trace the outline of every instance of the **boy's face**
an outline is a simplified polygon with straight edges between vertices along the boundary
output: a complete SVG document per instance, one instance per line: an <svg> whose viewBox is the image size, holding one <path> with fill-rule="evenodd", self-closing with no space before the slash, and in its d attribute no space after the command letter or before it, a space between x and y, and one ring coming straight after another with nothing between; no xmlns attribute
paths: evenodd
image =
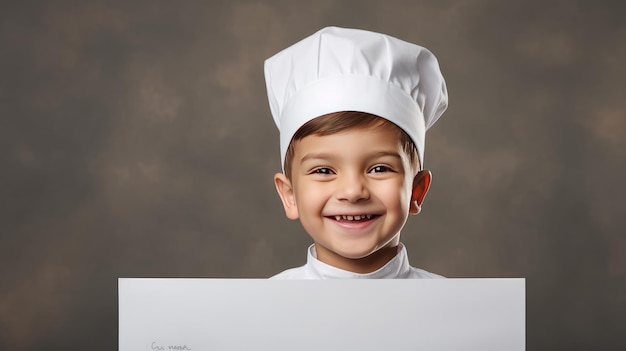
<svg viewBox="0 0 626 351"><path fill-rule="evenodd" d="M405 223L409 213L417 213L430 184L430 173L426 171L415 176L417 170L412 166L397 137L397 133L389 125L372 128L354 128L327 136L310 135L295 143L291 181L282 174L275 175L275 183L289 219L299 218L304 228L315 242L319 260L340 268L349 269L356 261L373 255L393 252L392 257L399 242L400 231Z"/></svg>

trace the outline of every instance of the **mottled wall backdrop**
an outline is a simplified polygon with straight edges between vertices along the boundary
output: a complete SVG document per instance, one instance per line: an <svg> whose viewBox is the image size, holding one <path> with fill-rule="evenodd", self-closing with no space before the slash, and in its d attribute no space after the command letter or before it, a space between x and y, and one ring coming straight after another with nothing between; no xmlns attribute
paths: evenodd
<svg viewBox="0 0 626 351"><path fill-rule="evenodd" d="M266 100L262 69L263 59L328 24L380 31L430 48L438 57L449 87L450 108L427 136L426 165L434 173L434 183L421 215L412 218L402 234L413 265L451 277L527 277L528 350L626 350L626 200L626 69L626 6L621 1L283 1L262 1L2 2L0 13L0 350L112 350L117 348L117 277L266 277L304 262L309 239L296 222L286 220L272 184L271 175L280 169L278 139Z"/></svg>

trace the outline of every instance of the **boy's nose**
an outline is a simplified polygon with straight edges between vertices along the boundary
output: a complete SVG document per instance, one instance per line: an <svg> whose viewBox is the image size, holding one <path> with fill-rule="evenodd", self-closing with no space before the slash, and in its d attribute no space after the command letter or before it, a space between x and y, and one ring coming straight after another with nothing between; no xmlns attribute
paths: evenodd
<svg viewBox="0 0 626 351"><path fill-rule="evenodd" d="M371 196L370 195L365 180L362 176L358 175L343 175L339 184L336 194L337 199L352 202L356 202L367 199Z"/></svg>

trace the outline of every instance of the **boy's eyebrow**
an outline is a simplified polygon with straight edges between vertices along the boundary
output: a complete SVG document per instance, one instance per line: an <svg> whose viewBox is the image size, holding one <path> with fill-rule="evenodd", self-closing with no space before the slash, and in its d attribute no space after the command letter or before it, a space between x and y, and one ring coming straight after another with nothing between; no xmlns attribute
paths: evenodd
<svg viewBox="0 0 626 351"><path fill-rule="evenodd" d="M300 159L300 163L302 163L308 160L315 159L325 159L325 160L334 158L333 157L333 155L329 153L309 153L305 155Z"/></svg>
<svg viewBox="0 0 626 351"><path fill-rule="evenodd" d="M380 157L389 156L397 158L402 159L402 156L396 151L380 151L372 154L371 158L375 158Z"/></svg>

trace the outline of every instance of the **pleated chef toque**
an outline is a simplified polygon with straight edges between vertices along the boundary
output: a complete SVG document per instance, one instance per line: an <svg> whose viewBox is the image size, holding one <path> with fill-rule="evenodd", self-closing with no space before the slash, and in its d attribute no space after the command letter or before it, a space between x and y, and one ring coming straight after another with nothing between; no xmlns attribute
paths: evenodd
<svg viewBox="0 0 626 351"><path fill-rule="evenodd" d="M426 130L432 126L444 112L448 104L447 89L436 58L428 49L384 34L363 30L334 27L326 27L276 54L265 61L265 77L270 108L274 121L280 132L280 142L281 162L284 168L286 151L293 136L300 127L312 119L330 113L342 111L357 111L369 113L389 120L405 131L415 143L423 167Z"/></svg>

